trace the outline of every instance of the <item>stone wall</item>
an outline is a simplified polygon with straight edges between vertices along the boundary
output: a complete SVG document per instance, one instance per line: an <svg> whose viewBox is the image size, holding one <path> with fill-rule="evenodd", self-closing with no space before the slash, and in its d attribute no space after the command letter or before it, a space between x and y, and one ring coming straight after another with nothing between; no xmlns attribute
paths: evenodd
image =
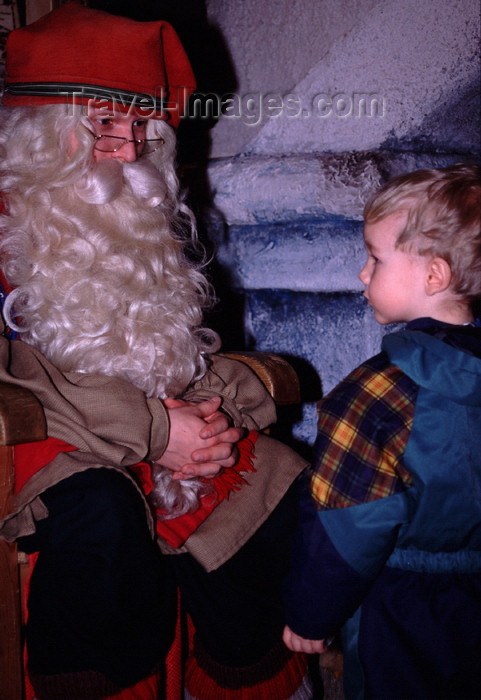
<svg viewBox="0 0 481 700"><path fill-rule="evenodd" d="M235 99L223 94L224 113L211 131L211 159L208 166L208 184L213 204L207 218L208 237L216 243L218 264L216 283L223 301L216 318L227 346L243 343L249 348L275 351L290 357L301 373L305 402L302 414L293 431L301 447L312 444L316 428L315 402L358 363L378 350L382 333L360 293L362 288L357 276L363 262L362 209L367 197L389 176L421 167L441 166L461 160L480 160L479 88L480 84L479 30L480 0L399 0L326 2L281 0L261 3L248 0L242 3L207 0L209 23L222 33L236 85Z"/></svg>

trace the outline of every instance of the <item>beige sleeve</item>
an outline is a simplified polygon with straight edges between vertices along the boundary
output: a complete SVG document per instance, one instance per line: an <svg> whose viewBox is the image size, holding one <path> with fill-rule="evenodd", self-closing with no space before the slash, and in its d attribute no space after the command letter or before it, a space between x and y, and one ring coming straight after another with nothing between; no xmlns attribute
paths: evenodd
<svg viewBox="0 0 481 700"><path fill-rule="evenodd" d="M204 377L189 387L183 396L186 400L198 401L217 396L222 396L222 409L231 416L235 426L250 429L261 430L276 422L276 413L275 404L262 383L251 369L241 362L218 355L212 355L210 368Z"/></svg>
<svg viewBox="0 0 481 700"><path fill-rule="evenodd" d="M32 391L44 408L49 436L59 438L85 452L93 454L100 460L118 466L128 466L147 459L155 460L164 452L168 441L169 425L167 413L161 401L157 399L148 399L143 392L124 380L105 376L60 372L40 353L25 342L0 340L0 381L22 386Z"/></svg>

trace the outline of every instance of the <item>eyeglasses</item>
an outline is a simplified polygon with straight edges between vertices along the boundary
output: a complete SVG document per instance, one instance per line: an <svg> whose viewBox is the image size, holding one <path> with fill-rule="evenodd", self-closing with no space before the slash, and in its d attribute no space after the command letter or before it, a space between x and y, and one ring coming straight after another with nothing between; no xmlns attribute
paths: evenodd
<svg viewBox="0 0 481 700"><path fill-rule="evenodd" d="M143 148L139 156L150 154L162 147L165 143L164 139L160 137L155 139L129 139L122 137L102 134L97 135L89 129L95 140L94 145L94 149L103 152L116 152L128 143L134 143L137 150L143 144Z"/></svg>

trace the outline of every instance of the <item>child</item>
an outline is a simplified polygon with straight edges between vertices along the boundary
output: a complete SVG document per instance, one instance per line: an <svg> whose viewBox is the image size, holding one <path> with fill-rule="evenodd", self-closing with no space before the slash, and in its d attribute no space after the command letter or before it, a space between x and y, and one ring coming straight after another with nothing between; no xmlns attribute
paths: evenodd
<svg viewBox="0 0 481 700"><path fill-rule="evenodd" d="M407 322L405 330L385 336L381 352L355 370L321 402L315 465L311 481L312 498L305 498L298 545L286 588L287 622L283 639L291 649L323 653L329 640L342 626L346 697L386 700L480 698L481 678L481 458L479 448L481 429L481 330L473 310L481 295L481 177L478 165L460 164L438 170L423 170L395 178L374 195L365 208L364 235L368 258L359 275L365 287L364 294L380 324Z"/></svg>

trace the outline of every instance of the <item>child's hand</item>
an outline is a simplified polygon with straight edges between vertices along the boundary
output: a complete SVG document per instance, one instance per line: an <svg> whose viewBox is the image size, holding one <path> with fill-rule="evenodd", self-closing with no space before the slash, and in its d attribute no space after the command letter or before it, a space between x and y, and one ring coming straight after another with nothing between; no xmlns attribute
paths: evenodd
<svg viewBox="0 0 481 700"><path fill-rule="evenodd" d="M174 471L173 479L182 479L200 476L211 477L216 475L221 468L233 466L238 458L236 444L243 436L243 429L231 427L229 418L218 410L221 403L221 397L215 397L197 404L177 399L164 399L170 422L170 432L168 446L158 463Z"/></svg>
<svg viewBox="0 0 481 700"><path fill-rule="evenodd" d="M285 644L291 651L311 654L316 653L323 653L328 651L329 647L324 640L312 640L301 637L295 633L286 625L283 632L283 640Z"/></svg>

